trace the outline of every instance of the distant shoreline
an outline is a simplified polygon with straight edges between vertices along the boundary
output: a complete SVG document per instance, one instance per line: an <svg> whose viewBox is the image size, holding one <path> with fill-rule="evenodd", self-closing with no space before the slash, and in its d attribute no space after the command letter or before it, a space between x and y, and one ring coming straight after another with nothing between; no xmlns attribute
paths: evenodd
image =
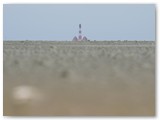
<svg viewBox="0 0 160 120"><path fill-rule="evenodd" d="M2 40L5 41L47 41L60 42L113 42L111 41L116 42L116 41L119 42L136 42L134 41L140 42L144 42L155 41L157 40L95 40L83 41L79 41L65 40Z"/></svg>

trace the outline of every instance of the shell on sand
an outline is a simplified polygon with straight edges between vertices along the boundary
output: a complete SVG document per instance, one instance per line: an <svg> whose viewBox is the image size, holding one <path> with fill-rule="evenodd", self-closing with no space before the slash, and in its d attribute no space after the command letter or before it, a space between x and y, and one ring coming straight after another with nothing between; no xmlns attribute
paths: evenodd
<svg viewBox="0 0 160 120"><path fill-rule="evenodd" d="M40 94L39 90L37 88L30 86L24 85L20 85L22 86L18 86L13 89L12 98L13 96L14 104L22 105L23 104L31 104L33 102L40 101L42 98L42 94Z"/></svg>

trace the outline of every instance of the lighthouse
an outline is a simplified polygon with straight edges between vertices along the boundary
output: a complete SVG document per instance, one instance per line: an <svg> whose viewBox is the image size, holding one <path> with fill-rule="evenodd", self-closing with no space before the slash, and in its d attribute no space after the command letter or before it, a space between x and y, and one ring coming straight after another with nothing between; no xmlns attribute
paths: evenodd
<svg viewBox="0 0 160 120"><path fill-rule="evenodd" d="M86 36L82 36L82 28L81 30L82 26L83 25L79 24L79 31L78 36L79 37L75 36L72 41L88 41L87 37Z"/></svg>

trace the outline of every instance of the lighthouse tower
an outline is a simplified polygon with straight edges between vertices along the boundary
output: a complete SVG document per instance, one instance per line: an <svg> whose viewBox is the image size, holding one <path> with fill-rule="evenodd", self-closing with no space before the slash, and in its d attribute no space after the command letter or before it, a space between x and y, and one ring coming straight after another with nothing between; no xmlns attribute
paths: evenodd
<svg viewBox="0 0 160 120"><path fill-rule="evenodd" d="M73 41L88 41L87 37L83 36L82 37L82 32L81 28L82 28L81 24L79 24L79 34L77 38L76 35L73 39Z"/></svg>
<svg viewBox="0 0 160 120"><path fill-rule="evenodd" d="M81 32L82 34L81 28L81 24L79 24L79 34L78 39L81 40L82 38Z"/></svg>

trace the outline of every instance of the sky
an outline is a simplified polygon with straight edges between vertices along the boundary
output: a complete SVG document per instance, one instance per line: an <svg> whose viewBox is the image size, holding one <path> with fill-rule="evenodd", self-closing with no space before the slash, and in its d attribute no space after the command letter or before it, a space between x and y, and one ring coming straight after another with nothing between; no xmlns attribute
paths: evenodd
<svg viewBox="0 0 160 120"><path fill-rule="evenodd" d="M3 39L6 40L66 40L72 40L74 36L78 36L79 24L83 25L82 26L82 35L86 36L89 40L156 40L156 8L154 4L3 4Z"/></svg>

